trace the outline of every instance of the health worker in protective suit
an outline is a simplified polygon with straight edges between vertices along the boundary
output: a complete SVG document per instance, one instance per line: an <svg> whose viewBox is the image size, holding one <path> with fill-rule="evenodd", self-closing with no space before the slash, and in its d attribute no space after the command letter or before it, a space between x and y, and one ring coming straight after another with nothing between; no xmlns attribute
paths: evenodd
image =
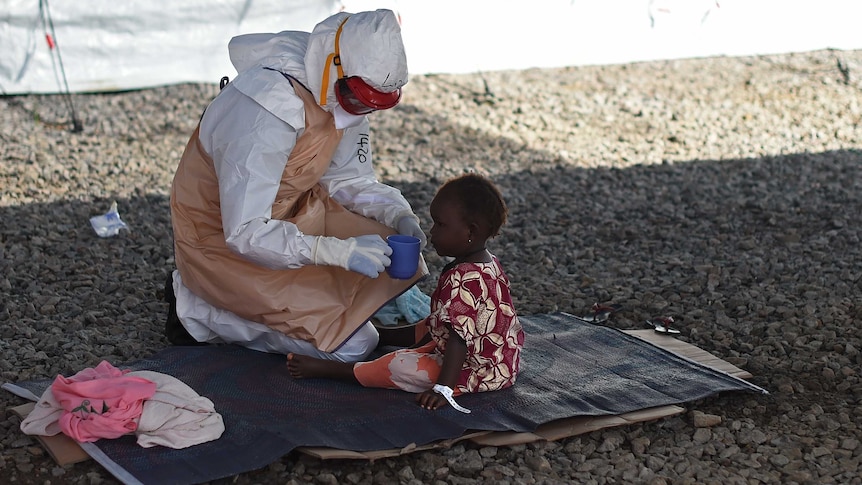
<svg viewBox="0 0 862 485"><path fill-rule="evenodd" d="M348 362L362 360L378 345L379 333L368 320L379 309L429 273L422 259L412 279L391 279L386 272L391 252L384 237L397 233L417 236L424 246L426 238L408 202L398 190L377 181L373 170L368 114L397 105L408 76L399 23L392 10L370 12L336 14L319 23L311 33L293 31L235 36L229 43L230 58L238 74L207 107L179 162L171 190L171 211L177 268L166 281L166 297L171 304L165 333L173 343L226 342L273 353L295 353Z"/></svg>

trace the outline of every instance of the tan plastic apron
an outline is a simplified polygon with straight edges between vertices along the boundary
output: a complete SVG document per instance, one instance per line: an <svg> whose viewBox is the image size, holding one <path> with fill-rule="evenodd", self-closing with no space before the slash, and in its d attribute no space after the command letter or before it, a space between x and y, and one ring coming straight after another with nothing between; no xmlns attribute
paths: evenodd
<svg viewBox="0 0 862 485"><path fill-rule="evenodd" d="M189 141L178 167L172 186L171 209L175 246L175 260L184 284L194 293L215 307L225 309L247 320L263 323L293 338L308 341L322 351L333 352L380 308L428 274L427 266L421 258L417 273L409 280L391 279L385 271L374 279L338 267L312 265L290 270L273 270L254 264L227 248L221 220L218 183L212 161L199 142L199 126ZM291 80L296 92L305 103L306 127L289 156L272 210L272 218L293 222L304 234L334 236L339 238L376 233L384 237L396 232L382 224L349 211L336 202L318 182L328 168L343 132L335 128L333 117L316 104L313 95L297 82Z"/></svg>

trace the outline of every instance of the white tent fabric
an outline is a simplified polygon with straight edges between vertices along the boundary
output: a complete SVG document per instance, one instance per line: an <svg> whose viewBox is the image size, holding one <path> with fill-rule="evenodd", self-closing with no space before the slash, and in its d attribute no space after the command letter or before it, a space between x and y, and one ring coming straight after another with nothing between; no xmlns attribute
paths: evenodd
<svg viewBox="0 0 862 485"><path fill-rule="evenodd" d="M244 33L290 30L311 30L318 21L337 11L338 0L86 0L82 1L0 0L0 94L64 92L66 81L70 92L91 92L124 90L188 82L218 83L222 76L236 74L229 60L227 45L232 36ZM52 50L45 36L50 35L55 44Z"/></svg>
<svg viewBox="0 0 862 485"><path fill-rule="evenodd" d="M223 75L234 76L227 52L228 39L241 33L311 30L316 23L334 12L390 8L399 12L410 73L462 73L508 69L620 63L676 58L768 54L826 49L862 49L862 39L857 25L862 16L862 1L856 0L323 0L99 0L52 2L45 0L0 0L0 94L65 92L82 92L124 90L187 82L217 83ZM44 35L50 34L56 45L51 50Z"/></svg>
<svg viewBox="0 0 862 485"><path fill-rule="evenodd" d="M436 0L432 2L399 1L410 72L472 72L494 70L613 64L680 58L753 55L808 51L830 48L849 50L862 48L862 36L858 26L862 16L862 0L468 0Z"/></svg>

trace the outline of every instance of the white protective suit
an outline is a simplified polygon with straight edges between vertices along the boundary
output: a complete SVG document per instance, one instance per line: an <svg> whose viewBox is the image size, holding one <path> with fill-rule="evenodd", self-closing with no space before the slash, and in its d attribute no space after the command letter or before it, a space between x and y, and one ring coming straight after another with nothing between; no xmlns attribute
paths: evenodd
<svg viewBox="0 0 862 485"><path fill-rule="evenodd" d="M256 266L257 280L236 279L238 285L258 285L259 281L316 264L317 234L304 232L296 222L273 217L273 210L288 180L286 167L296 145L306 132L309 109L332 117L341 137L319 182L327 195L346 210L395 229L405 217L418 221L407 201L397 189L378 182L373 171L368 117L348 114L339 105L332 85L338 76L331 60L337 28L344 22L339 41L342 66L348 76L358 76L380 91L392 91L407 83L406 59L396 16L389 10L353 14L339 13L319 23L311 33L288 31L272 34L252 34L235 37L229 44L230 58L239 73L208 106L187 151L196 143L201 156L217 176L217 200L198 201L199 207L219 206L224 245L250 265ZM206 188L194 188L196 175L182 175L185 153L172 188L172 209L178 270L173 273L177 315L184 326L197 341L237 343L257 350L281 353L294 352L342 361L362 360L377 344L378 334L368 320L375 311L428 273L423 260L414 279L388 282L387 294L359 319L333 316L336 310L327 309L321 318L341 318L339 335L328 335L326 329L301 329L288 308L283 316L273 316L274 309L259 317L200 288L211 284L226 292L237 274L224 274L221 283L212 283L219 271L208 267L206 275L198 275L181 253L207 252L202 236L180 237L180 233L199 231L194 208L183 206L182 194L206 193ZM327 266L332 288L355 275L345 269ZM346 307L369 299L353 288L348 296L338 295ZM278 311L292 303L280 295L286 302L275 302ZM329 79L325 99L321 100L324 79ZM325 236L331 235L331 219L327 219ZM361 276L356 288L373 279ZM190 277L200 282L193 292ZM314 99L319 106L310 108L308 99ZM219 265L221 260L214 259L206 264ZM331 288L317 288L321 292L336 291ZM304 314L305 322L317 317ZM383 272L378 279L389 279Z"/></svg>

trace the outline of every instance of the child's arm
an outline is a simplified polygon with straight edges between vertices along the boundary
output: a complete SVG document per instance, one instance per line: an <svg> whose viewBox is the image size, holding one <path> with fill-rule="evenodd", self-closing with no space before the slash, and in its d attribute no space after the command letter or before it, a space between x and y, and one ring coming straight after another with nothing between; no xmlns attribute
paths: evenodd
<svg viewBox="0 0 862 485"><path fill-rule="evenodd" d="M465 341L450 328L449 337L447 342L440 374L437 380L437 384L454 389L458 382L462 368L467 356L467 347ZM427 390L417 395L417 402L424 408L434 410L440 408L448 403L444 396L431 390Z"/></svg>

